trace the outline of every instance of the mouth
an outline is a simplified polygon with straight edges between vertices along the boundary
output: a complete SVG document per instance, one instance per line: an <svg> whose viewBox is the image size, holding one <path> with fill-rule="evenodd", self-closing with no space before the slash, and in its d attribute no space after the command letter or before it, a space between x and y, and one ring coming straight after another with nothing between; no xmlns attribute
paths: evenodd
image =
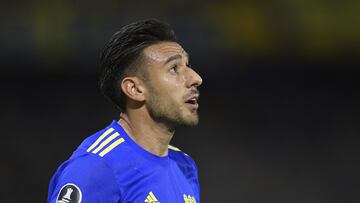
<svg viewBox="0 0 360 203"><path fill-rule="evenodd" d="M199 95L196 95L192 96L185 101L185 102L190 108L195 110L199 108L198 99L199 99Z"/></svg>

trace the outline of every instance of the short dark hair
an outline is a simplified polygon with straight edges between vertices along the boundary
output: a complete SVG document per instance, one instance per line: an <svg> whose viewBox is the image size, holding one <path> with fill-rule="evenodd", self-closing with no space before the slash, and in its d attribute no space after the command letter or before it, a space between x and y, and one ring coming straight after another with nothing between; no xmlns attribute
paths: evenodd
<svg viewBox="0 0 360 203"><path fill-rule="evenodd" d="M113 35L105 46L101 54L99 78L99 85L101 92L117 106L121 111L125 110L126 99L117 82L128 76L134 76L137 72L137 67L132 65L139 61L143 50L147 47L154 44L165 41L176 41L176 37L174 31L168 24L155 19L148 19L129 24L123 27Z"/></svg>

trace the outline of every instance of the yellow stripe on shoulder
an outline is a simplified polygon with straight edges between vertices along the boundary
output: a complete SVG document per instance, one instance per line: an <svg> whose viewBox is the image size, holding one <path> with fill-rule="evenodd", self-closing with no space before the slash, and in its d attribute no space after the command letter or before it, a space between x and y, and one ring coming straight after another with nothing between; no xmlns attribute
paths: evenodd
<svg viewBox="0 0 360 203"><path fill-rule="evenodd" d="M87 152L89 152L94 148L108 135L113 131L115 130L112 128L110 128L104 132L91 146L87 149Z"/></svg>
<svg viewBox="0 0 360 203"><path fill-rule="evenodd" d="M94 154L97 154L102 157L104 156L116 147L125 141L125 139L119 136L121 135L113 129L115 128L109 128L100 136L99 137L87 150L87 152L90 152Z"/></svg>
<svg viewBox="0 0 360 203"><path fill-rule="evenodd" d="M178 148L170 145L168 145L168 149L170 149L176 151L182 151Z"/></svg>
<svg viewBox="0 0 360 203"><path fill-rule="evenodd" d="M102 142L101 143L96 149L91 152L95 154L97 153L105 146L117 137L120 135L118 134L120 133L116 132L110 136Z"/></svg>
<svg viewBox="0 0 360 203"><path fill-rule="evenodd" d="M103 157L105 155L115 148L116 147L125 141L124 138L121 138L119 139L114 142L109 146L99 153L99 156Z"/></svg>

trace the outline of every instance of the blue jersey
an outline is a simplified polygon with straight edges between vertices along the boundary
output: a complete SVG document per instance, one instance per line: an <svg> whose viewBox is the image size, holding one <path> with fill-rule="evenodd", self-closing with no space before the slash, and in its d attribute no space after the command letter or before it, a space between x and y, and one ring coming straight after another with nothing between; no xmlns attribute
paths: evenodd
<svg viewBox="0 0 360 203"><path fill-rule="evenodd" d="M168 155L164 157L157 156L145 150L133 141L115 120L109 126L89 137L81 144L68 160L61 165L53 176L50 183L48 197L49 203L132 203L200 203L200 192L197 169L195 164L191 157L174 147L169 145Z"/></svg>

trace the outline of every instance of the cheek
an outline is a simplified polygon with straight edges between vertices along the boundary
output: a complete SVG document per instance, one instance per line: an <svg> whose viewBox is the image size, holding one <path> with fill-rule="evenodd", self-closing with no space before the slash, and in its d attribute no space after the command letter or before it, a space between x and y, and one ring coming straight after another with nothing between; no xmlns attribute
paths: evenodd
<svg viewBox="0 0 360 203"><path fill-rule="evenodd" d="M162 89L162 91L161 93L163 101L161 102L168 103L166 104L177 108L183 103L183 96L182 89L175 85L170 85L172 86L167 86L166 88Z"/></svg>
<svg viewBox="0 0 360 203"><path fill-rule="evenodd" d="M159 74L160 77L153 78L151 84L154 89L155 87L158 94L160 94L163 99L167 99L179 102L183 100L183 89L184 91L183 85L183 81L185 78L180 76L176 77L177 76L163 74Z"/></svg>
<svg viewBox="0 0 360 203"><path fill-rule="evenodd" d="M164 77L164 83L166 83L166 85L170 88L177 88L177 89L181 87L183 86L181 85L183 85L185 81L185 77L183 76L179 76L177 77Z"/></svg>
<svg viewBox="0 0 360 203"><path fill-rule="evenodd" d="M179 85L168 77L163 77L156 81L154 81L153 86L155 88L159 91L158 92L165 96L166 95L171 95L179 89Z"/></svg>

